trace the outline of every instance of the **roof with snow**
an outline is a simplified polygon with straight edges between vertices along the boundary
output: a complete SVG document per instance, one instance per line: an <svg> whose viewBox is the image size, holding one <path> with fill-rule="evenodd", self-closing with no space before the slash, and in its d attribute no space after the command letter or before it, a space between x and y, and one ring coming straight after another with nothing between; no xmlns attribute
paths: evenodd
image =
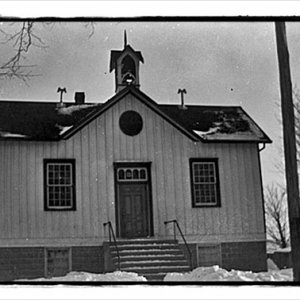
<svg viewBox="0 0 300 300"><path fill-rule="evenodd" d="M211 142L245 142L268 143L272 142L269 138L247 114L241 107L237 106L208 106L186 105L186 110L177 105L158 104L139 90L132 86L129 86L104 103L87 104L79 105L72 103L66 103L64 107L58 107L57 103L41 102L9 101L0 101L0 139L4 140L9 139L17 140L54 141L68 138L77 132L112 106L123 98L126 94L131 93L139 100L145 104L178 129L194 141Z"/></svg>

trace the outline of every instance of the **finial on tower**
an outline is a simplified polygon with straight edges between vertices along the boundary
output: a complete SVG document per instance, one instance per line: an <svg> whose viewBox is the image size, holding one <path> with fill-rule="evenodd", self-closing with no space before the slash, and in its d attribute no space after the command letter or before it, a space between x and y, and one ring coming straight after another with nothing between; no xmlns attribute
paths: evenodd
<svg viewBox="0 0 300 300"><path fill-rule="evenodd" d="M124 32L124 50L127 45L127 34L125 29Z"/></svg>

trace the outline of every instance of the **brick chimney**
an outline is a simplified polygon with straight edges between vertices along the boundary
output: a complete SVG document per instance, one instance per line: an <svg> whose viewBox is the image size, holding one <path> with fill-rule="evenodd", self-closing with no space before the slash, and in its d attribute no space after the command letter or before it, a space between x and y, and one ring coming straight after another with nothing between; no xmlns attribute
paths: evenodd
<svg viewBox="0 0 300 300"><path fill-rule="evenodd" d="M76 105L80 105L85 103L85 93L83 92L75 92L75 98L74 96L75 102Z"/></svg>

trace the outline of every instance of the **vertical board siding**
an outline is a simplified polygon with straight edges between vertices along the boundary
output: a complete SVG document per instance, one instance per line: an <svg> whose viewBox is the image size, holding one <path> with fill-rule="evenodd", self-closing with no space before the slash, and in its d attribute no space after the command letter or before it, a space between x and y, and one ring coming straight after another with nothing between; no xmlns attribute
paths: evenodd
<svg viewBox="0 0 300 300"><path fill-rule="evenodd" d="M227 163L229 167L230 180L228 180L229 184L224 179L224 184L230 185L231 189L231 205L229 205L229 210L232 210L232 213L230 221L232 222L230 229L231 234L236 232L243 233L244 229L243 223L245 216L243 215L242 206L244 200L243 195L245 192L245 187L243 186L240 177L244 175L240 173L239 168L241 163L238 157L238 150L239 146L235 144L228 148L229 155L229 159Z"/></svg>
<svg viewBox="0 0 300 300"><path fill-rule="evenodd" d="M265 216L264 215L264 204L262 200L263 198L261 182L261 173L260 175L256 175L257 170L261 171L260 168L259 154L258 149L258 145L253 145L253 146L257 151L255 156L251 154L252 162L252 171L253 183L255 187L254 193L255 191L255 193L253 209L253 213L255 217L255 233L259 232L263 226L264 227L265 227L264 220ZM253 153L255 151L253 148Z"/></svg>
<svg viewBox="0 0 300 300"><path fill-rule="evenodd" d="M52 218L50 218L46 213L45 216L45 220L44 229L45 233L44 233L46 237L51 237L52 231ZM51 148L49 144L50 143L45 143L43 149L44 155L43 159L46 158L51 158ZM43 196L42 200L40 200L42 207L42 212L44 209L44 193ZM44 169L44 165L42 168ZM43 180L44 181L44 177ZM44 184L44 182L42 183Z"/></svg>
<svg viewBox="0 0 300 300"><path fill-rule="evenodd" d="M82 192L83 188L82 183L83 176L82 171L82 159L81 155L82 149L82 145L80 136L78 136L74 139L72 138L69 140L74 140L73 144L74 146L74 154L73 158L76 158L76 211L77 211L75 219L73 225L75 231L77 236L83 236L83 218L82 218L84 207L82 196Z"/></svg>
<svg viewBox="0 0 300 300"><path fill-rule="evenodd" d="M82 148L80 165L81 163L81 170L82 178L81 182L82 186L81 192L82 208L83 230L83 235L89 237L91 234L91 222L90 215L91 217L90 205L90 201L89 170L90 166L89 157L90 157L89 153L88 126L87 126L82 130L81 139L81 146Z"/></svg>
<svg viewBox="0 0 300 300"><path fill-rule="evenodd" d="M145 110L145 119L148 120L148 124L147 139L145 137L142 141L142 145L139 146L143 149L144 149L143 158L145 161L148 160L150 161L148 154L149 152L151 155L151 163L152 161L151 168L151 181L152 187L151 185L152 197L153 199L157 199L158 196L157 191L157 185L156 178L155 174L157 173L157 162L154 158L156 157L156 148L154 143L156 142L155 133L156 129L154 127L154 119L149 110ZM152 207L154 231L156 234L158 231L158 226L155 225L158 224L158 206L157 201L152 201ZM145 121L143 125L144 127L145 125ZM144 146L143 148L143 145L147 145L146 147Z"/></svg>
<svg viewBox="0 0 300 300"><path fill-rule="evenodd" d="M256 201L256 194L254 189L252 192L250 188L248 188L248 192L247 211L249 223L249 232L255 232L256 223L255 212L253 209ZM250 187L254 187L253 174L252 163L253 163L249 147L248 147L244 149L245 154L244 161L246 166L248 182L247 181L247 186Z"/></svg>
<svg viewBox="0 0 300 300"><path fill-rule="evenodd" d="M3 166L0 172L1 196L0 210L0 239L10 239L27 238L32 240L44 239L75 238L80 239L97 238L100 244L108 233L104 231L103 223L110 220L115 227L115 195L113 163L117 161L130 161L151 162L152 201L154 236L172 235L172 225L166 230L163 221L176 218L187 236L198 236L203 242L206 236L220 236L246 234L264 234L261 187L259 172L259 163L256 144L210 143L193 142L145 105L128 94L124 99L120 101L69 139L61 142L0 142L0 160ZM74 158L76 162L76 211L44 211L43 158ZM221 208L192 208L191 195L189 158L218 157L221 198ZM137 110L143 118L143 130L136 136L126 136L119 128L119 117L125 110Z"/></svg>
<svg viewBox="0 0 300 300"><path fill-rule="evenodd" d="M184 196L182 192L182 181L183 183L182 173L184 172L177 172L178 176L171 176L173 177L173 181L172 185L175 187L181 187L177 190L172 189L175 193L174 198L175 218L177 219L180 225L184 229L185 229L185 225L183 211L183 207L182 205L184 201ZM180 166L181 151L179 150L181 149L180 142L181 139L177 138L176 132L173 132L172 137L172 142L174 154L173 157L173 165L176 166ZM186 235L185 231L184 232Z"/></svg>
<svg viewBox="0 0 300 300"><path fill-rule="evenodd" d="M94 130L94 126L92 126L88 125L89 147L89 160L88 158L89 166L89 180L90 202L89 200L90 208L90 217L89 215L91 226L91 235L94 236L98 236L99 232L98 229L97 214L96 216L97 208L97 199L98 197L96 193L97 181L96 150L96 130Z"/></svg>
<svg viewBox="0 0 300 300"><path fill-rule="evenodd" d="M98 181L98 198L97 200L99 208L99 216L98 214L100 225L99 223L100 233L100 237L105 235L103 224L104 222L108 221L109 208L108 207L108 202L106 198L106 191L105 187L107 186L106 165L105 163L106 151L105 142L104 144L105 135L104 120L102 119L96 119L96 128L97 134L96 134L98 150L97 153L97 171L99 180Z"/></svg>
<svg viewBox="0 0 300 300"><path fill-rule="evenodd" d="M247 211L248 191L248 185L247 170L245 170L245 165L244 156L245 154L243 150L243 144L242 147L236 147L237 157L237 161L240 162L237 166L238 168L239 180L238 184L239 182L243 188L243 191L241 191L238 205L239 205L239 209L236 213L241 215L243 219L242 226L242 232L249 232L249 223Z"/></svg>
<svg viewBox="0 0 300 300"><path fill-rule="evenodd" d="M18 182L17 180L13 180L9 183L11 183L10 187L11 189L11 216L13 220L18 220L19 218L18 214L19 210L17 206L18 206L19 203L17 193L18 185L17 187ZM14 159L11 162L10 168L11 168L10 176L13 178L17 179L18 175L18 165L17 158L18 156L16 154L18 150L17 147L16 143L12 143L11 151L11 155ZM18 223L14 222L11 222L11 237L15 239L18 235L19 228ZM17 199L14 202L13 199Z"/></svg>
<svg viewBox="0 0 300 300"><path fill-rule="evenodd" d="M157 234L164 234L165 230L165 227L160 226L162 220L167 220L167 215L166 206L164 201L165 197L164 185L164 181L161 180L161 175L163 175L163 157L162 153L163 149L163 143L160 129L157 125L157 119L160 118L157 115L153 116L154 120L154 130L155 134L154 137L155 153L155 157L154 161L156 166L156 173L151 173L153 174L153 178L156 182L156 192L157 198L152 200L157 203L157 222L155 225ZM159 177L158 174L161 174Z"/></svg>
<svg viewBox="0 0 300 300"><path fill-rule="evenodd" d="M36 153L35 145L34 143L30 143L28 148L28 157L29 165L28 182L29 198L22 200L27 202L28 204L28 209L29 219L28 221L30 225L29 237L32 238L38 237L37 236L36 232L35 234L36 223L35 221L37 216L39 216L39 215L36 209L35 200L36 174ZM38 200L43 201L43 198Z"/></svg>
<svg viewBox="0 0 300 300"><path fill-rule="evenodd" d="M28 224L27 219L28 221L27 214L27 208L26 204L23 200L22 202L23 196L24 195L26 195L27 191L26 179L27 173L26 174L27 168L27 161L23 159L22 158L22 153L19 148L18 158L19 162L19 175L18 179L19 185L19 193L18 197L20 214L20 223L21 225L22 223L20 236L25 239L27 235L27 228ZM0 199L3 199L2 195L0 195ZM23 151L27 152L25 147ZM26 156L26 153L23 154Z"/></svg>
<svg viewBox="0 0 300 300"><path fill-rule="evenodd" d="M0 172L0 184L2 188L0 190L0 223L1 229L0 233L3 229L7 234L7 229L5 228L6 224L6 215L8 215L6 208L6 203L8 202L4 199L6 199L6 194L5 187L6 183L5 179L6 177L5 164L5 158L4 145L2 144L0 144L0 156L2 169L1 167Z"/></svg>

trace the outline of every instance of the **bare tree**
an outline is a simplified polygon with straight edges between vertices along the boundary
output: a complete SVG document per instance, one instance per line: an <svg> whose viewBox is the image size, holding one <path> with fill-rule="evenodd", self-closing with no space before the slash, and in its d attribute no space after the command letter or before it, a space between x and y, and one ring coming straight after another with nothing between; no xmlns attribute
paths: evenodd
<svg viewBox="0 0 300 300"><path fill-rule="evenodd" d="M3 30L1 27L0 31L2 38L1 44L11 45L12 48L11 55L6 62L3 63L0 67L0 78L6 77L7 78L16 78L21 79L25 81L32 77L38 75L32 73L32 69L35 65L29 65L25 63L26 58L26 54L28 53L32 46L37 47L44 48L46 47L44 43L40 37L36 35L34 31L35 27L35 23L31 21L24 21L20 22L6 23L7 26Z"/></svg>
<svg viewBox="0 0 300 300"><path fill-rule="evenodd" d="M267 236L281 248L286 248L289 244L289 229L287 209L287 204L286 193L285 189L279 186L274 184L266 187L265 192L265 210L266 218Z"/></svg>
<svg viewBox="0 0 300 300"><path fill-rule="evenodd" d="M4 63L0 64L0 79L7 78L14 78L21 79L26 82L32 77L40 75L33 72L35 65L33 64L26 64L26 55L28 54L32 47L37 47L45 50L48 47L40 36L36 32L37 24L42 24L46 26L52 26L56 23L50 22L45 22L23 21L21 22L2 22L2 25L6 25L4 29L0 27L0 44L11 45L11 55ZM84 27L90 31L88 38L89 38L95 33L95 22L83 22Z"/></svg>

